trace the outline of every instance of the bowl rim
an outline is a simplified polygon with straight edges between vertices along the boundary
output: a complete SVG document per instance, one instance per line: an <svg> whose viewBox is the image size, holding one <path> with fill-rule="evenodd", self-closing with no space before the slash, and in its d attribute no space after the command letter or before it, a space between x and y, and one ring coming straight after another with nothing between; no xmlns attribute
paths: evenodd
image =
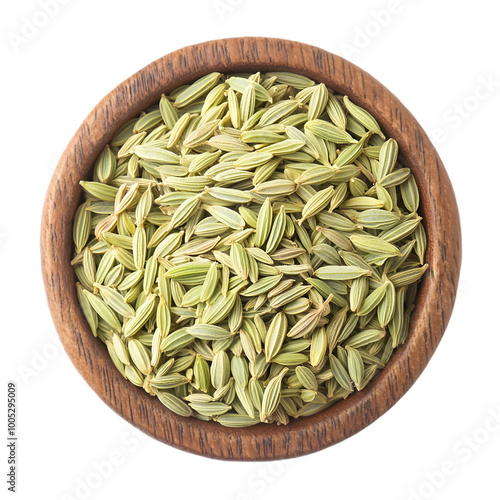
<svg viewBox="0 0 500 500"><path fill-rule="evenodd" d="M398 99L368 73L343 58L316 47L295 41L262 37L240 37L203 42L174 51L151 63L120 84L100 101L83 122L62 154L47 191L42 215L41 246L42 271L48 303L59 337L72 362L86 381L106 404L128 421L154 438L180 449L212 458L232 460L271 460L296 457L320 450L346 439L372 423L396 403L410 388L424 369L442 337L451 315L457 291L461 260L461 238L458 208L450 181L436 150L417 121ZM421 284L406 343L397 348L387 365L363 391L355 393L318 414L293 420L286 426L262 424L242 429L226 428L216 423L181 417L169 411L157 400L122 377L109 358L105 345L93 336L77 301L74 274L69 263L72 250L72 230L74 213L81 197L78 181L88 178L97 155L121 125L158 100L161 95L212 71L229 73L260 71L290 71L303 74L360 104L376 117L387 136L397 140L402 158L414 174L419 187L428 243L426 258L429 268Z"/></svg>

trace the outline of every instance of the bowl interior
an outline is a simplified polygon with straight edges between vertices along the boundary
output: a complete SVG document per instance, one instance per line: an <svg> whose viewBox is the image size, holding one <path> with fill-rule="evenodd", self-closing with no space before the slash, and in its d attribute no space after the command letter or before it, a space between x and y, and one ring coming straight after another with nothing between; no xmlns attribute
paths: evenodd
<svg viewBox="0 0 500 500"><path fill-rule="evenodd" d="M76 367L89 384L108 405L133 424L154 437L178 448L216 458L242 460L261 460L293 457L316 451L349 437L371 423L391 407L411 386L423 370L442 337L452 310L455 298L461 259L460 227L457 206L449 179L433 146L415 119L387 89L361 69L339 57L314 47L284 40L261 38L237 38L210 42L179 50L154 62L121 84L104 98L90 114L76 133L62 156L48 190L44 209L41 244L43 273L51 313L64 346ZM83 195L78 181L90 179L97 156L119 127L178 86L191 82L212 71L227 73L266 71L288 71L303 74L339 93L344 94L373 114L388 137L393 137L399 144L401 161L412 170L420 190L421 208L428 240L426 260L430 267L421 284L406 343L397 348L388 364L362 392L357 392L319 414L290 421L287 426L261 424L249 428L227 429L216 423L181 417L170 412L157 400L123 378L113 365L103 343L93 337L77 301L74 272L70 264L73 249L72 230L74 215Z"/></svg>

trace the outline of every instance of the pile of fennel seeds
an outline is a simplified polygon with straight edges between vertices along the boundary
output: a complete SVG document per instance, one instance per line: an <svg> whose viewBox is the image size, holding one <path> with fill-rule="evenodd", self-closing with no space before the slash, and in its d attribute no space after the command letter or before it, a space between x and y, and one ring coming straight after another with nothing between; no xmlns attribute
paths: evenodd
<svg viewBox="0 0 500 500"><path fill-rule="evenodd" d="M124 377L161 401L172 412L239 428L261 422L287 424L290 418L315 414L366 385L387 363L396 347L406 340L419 282L427 267L424 263L426 236L418 211L419 193L413 174L398 161L398 144L385 137L376 121L367 111L304 76L288 73L233 75L211 74L177 89L121 128L96 161L93 181L81 182L86 201L77 209L74 226L75 257L72 261L76 275L79 301L93 333L105 343L114 364Z"/></svg>

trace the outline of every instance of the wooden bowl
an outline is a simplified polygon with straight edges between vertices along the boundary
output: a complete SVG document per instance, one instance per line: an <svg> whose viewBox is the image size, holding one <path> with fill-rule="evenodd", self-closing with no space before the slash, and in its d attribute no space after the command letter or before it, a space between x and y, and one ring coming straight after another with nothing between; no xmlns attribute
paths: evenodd
<svg viewBox="0 0 500 500"><path fill-rule="evenodd" d="M265 460L289 458L311 453L339 442L366 427L388 410L406 393L424 369L443 335L455 301L461 261L461 239L458 209L450 180L433 145L417 121L393 94L366 72L340 57L315 47L296 42L269 38L235 38L207 42L178 50L150 64L114 89L96 106L77 131L61 157L47 192L43 213L41 240L42 269L49 306L62 343L77 369L102 400L132 424L157 439L180 449L213 458L233 460ZM293 71L305 75L350 98L375 116L387 136L397 140L402 160L412 169L420 190L421 206L428 238L426 261L430 266L422 282L407 341L396 350L387 366L362 392L357 392L317 415L293 420L286 427L264 424L242 429L228 429L216 423L181 417L169 412L159 401L123 378L111 362L104 344L93 336L77 301L74 272L70 264L73 249L72 230L75 211L82 198L79 180L90 178L94 162L101 150L110 140L119 127L177 87L213 71L228 73L266 71Z"/></svg>

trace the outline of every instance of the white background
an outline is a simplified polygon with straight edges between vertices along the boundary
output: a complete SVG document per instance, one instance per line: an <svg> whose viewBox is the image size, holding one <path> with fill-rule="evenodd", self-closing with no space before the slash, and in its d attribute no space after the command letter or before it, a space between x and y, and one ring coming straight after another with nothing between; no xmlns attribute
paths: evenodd
<svg viewBox="0 0 500 500"><path fill-rule="evenodd" d="M55 0L57 11L44 19L41 0L2 1L0 20L2 61L0 139L0 266L2 404L6 401L6 380L18 382L18 499L89 499L202 498L206 500L246 500L324 498L391 500L500 498L500 366L498 223L500 109L499 4L491 0L461 0L293 1L248 0L142 1ZM463 262L458 300L445 337L422 376L406 396L373 425L343 443L307 457L268 464L218 462L178 451L139 433L106 406L77 373L59 343L46 304L40 271L39 240L41 210L46 188L58 159L74 132L96 103L119 83L150 62L180 47L212 39L246 35L272 36L300 40L344 56L368 71L399 97L432 136L453 183L461 211L463 238ZM2 444L0 456L4 497L7 448ZM0 437L6 434L5 405L2 408ZM29 31L26 22L46 23Z"/></svg>

